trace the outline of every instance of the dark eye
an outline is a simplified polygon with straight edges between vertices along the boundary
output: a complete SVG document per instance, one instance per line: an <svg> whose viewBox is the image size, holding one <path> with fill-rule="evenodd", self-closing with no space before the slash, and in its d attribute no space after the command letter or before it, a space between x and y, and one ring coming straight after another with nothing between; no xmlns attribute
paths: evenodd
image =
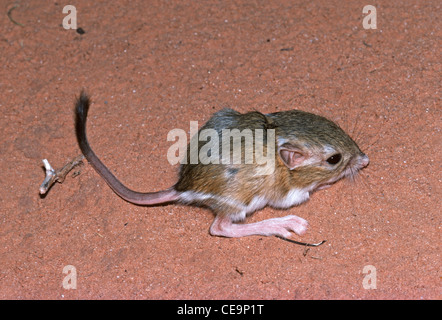
<svg viewBox="0 0 442 320"><path fill-rule="evenodd" d="M339 154L335 154L330 157L326 160L328 164L334 165L340 162L341 158L342 158L341 154L337 153Z"/></svg>

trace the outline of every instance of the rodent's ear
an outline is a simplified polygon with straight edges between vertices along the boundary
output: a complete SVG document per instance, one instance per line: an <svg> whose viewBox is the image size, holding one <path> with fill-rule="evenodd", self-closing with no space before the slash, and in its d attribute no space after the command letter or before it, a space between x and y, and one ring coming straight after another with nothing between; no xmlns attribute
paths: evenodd
<svg viewBox="0 0 442 320"><path fill-rule="evenodd" d="M282 145L279 149L279 155L284 164L291 170L295 169L297 167L301 166L308 157L308 155L301 149L300 148L287 143Z"/></svg>

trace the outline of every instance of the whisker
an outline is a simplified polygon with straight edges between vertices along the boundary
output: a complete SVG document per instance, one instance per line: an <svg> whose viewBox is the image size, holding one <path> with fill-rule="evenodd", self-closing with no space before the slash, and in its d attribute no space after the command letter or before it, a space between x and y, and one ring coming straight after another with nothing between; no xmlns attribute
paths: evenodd
<svg viewBox="0 0 442 320"><path fill-rule="evenodd" d="M355 131L352 135L354 135L354 141L358 142L359 144L360 136L365 132L361 129L364 128L367 122L367 119L365 118L363 118L363 122L360 128L356 128L355 126L356 133ZM360 114L361 113L357 114L360 115Z"/></svg>
<svg viewBox="0 0 442 320"><path fill-rule="evenodd" d="M359 119L361 113L359 112L356 117L354 126L352 132L351 131L351 136L353 137L358 123Z"/></svg>
<svg viewBox="0 0 442 320"><path fill-rule="evenodd" d="M379 130L376 135L377 137L375 141L370 142L366 148L364 149L368 151L372 149L371 148L377 144L384 136L380 135L379 132L381 129L380 127Z"/></svg>

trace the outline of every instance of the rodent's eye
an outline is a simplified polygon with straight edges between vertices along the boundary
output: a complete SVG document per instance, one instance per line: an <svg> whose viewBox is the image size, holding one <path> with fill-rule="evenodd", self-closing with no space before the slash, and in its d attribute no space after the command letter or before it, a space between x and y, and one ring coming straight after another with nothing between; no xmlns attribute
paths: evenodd
<svg viewBox="0 0 442 320"><path fill-rule="evenodd" d="M340 162L341 158L342 158L341 154L337 153L338 154L335 154L331 156L326 160L328 164L334 165Z"/></svg>

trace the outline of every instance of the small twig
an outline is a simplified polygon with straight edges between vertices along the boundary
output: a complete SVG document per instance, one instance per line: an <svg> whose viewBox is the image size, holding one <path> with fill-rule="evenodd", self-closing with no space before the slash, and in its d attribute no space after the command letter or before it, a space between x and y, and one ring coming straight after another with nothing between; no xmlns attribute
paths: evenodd
<svg viewBox="0 0 442 320"><path fill-rule="evenodd" d="M237 266L235 269L236 272L242 276L244 275L244 271L240 270Z"/></svg>
<svg viewBox="0 0 442 320"><path fill-rule="evenodd" d="M8 10L7 15L11 22L13 22L13 23L22 27L24 27L24 25L14 20L11 16L12 11L17 8L19 7L19 5L15 5L10 9Z"/></svg>
<svg viewBox="0 0 442 320"><path fill-rule="evenodd" d="M365 46L370 47L372 47L372 45L365 42L365 40L362 41L362 42Z"/></svg>
<svg viewBox="0 0 442 320"><path fill-rule="evenodd" d="M319 246L324 243L327 241L325 240L324 240L318 243L312 244L313 243L308 243L300 242L290 239L285 238L280 236L276 236L276 237L289 242L304 246L309 247L315 247Z"/></svg>
<svg viewBox="0 0 442 320"><path fill-rule="evenodd" d="M305 247L303 254L304 258L306 256L310 249L309 247Z"/></svg>
<svg viewBox="0 0 442 320"><path fill-rule="evenodd" d="M71 161L66 164L62 169L55 171L49 163L47 159L43 159L44 166L46 170L46 176L44 180L39 189L40 194L45 194L48 190L56 181L62 183L69 172L76 166L82 163L84 156L80 155Z"/></svg>

